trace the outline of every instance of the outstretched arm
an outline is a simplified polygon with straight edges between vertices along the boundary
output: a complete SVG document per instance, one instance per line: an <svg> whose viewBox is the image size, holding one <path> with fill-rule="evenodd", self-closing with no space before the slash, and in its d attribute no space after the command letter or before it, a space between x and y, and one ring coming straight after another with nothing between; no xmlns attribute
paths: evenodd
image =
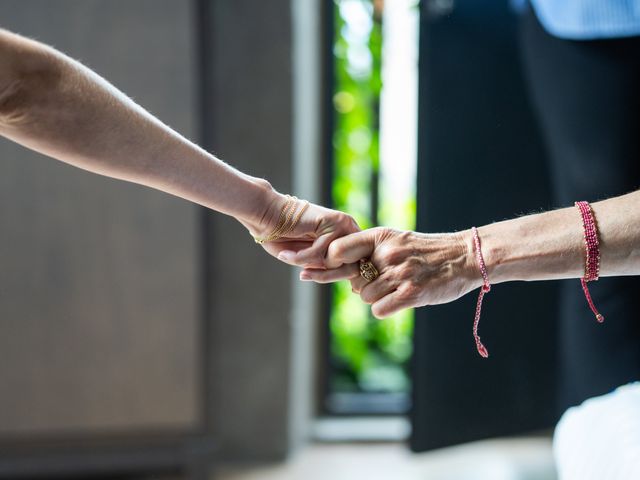
<svg viewBox="0 0 640 480"><path fill-rule="evenodd" d="M301 272L301 279L323 282L350 279L355 292L359 293L364 301L373 305L373 314L383 318L405 308L450 302L481 286L482 279L474 253L473 237L470 230L447 234L427 234L380 228L376 228L344 237L333 242L328 251L327 270L307 269ZM486 225L478 229L489 279L493 283L521 280L526 281L584 277L585 259L582 219L578 210L572 207ZM640 275L640 190L632 193L591 204L599 231L601 256L600 276ZM361 278L356 264L360 258L370 258L381 274L378 279L370 283Z"/></svg>
<svg viewBox="0 0 640 480"><path fill-rule="evenodd" d="M276 192L267 181L243 174L200 148L165 125L91 70L50 47L0 29L0 134L29 148L70 164L96 173L137 183L175 195L236 218L255 236L264 237L272 231L286 202L285 196ZM295 230L278 243L264 244L267 250L276 256L281 250L303 251L306 264L322 265L324 250L332 238L358 230L351 217L313 205L304 214Z"/></svg>

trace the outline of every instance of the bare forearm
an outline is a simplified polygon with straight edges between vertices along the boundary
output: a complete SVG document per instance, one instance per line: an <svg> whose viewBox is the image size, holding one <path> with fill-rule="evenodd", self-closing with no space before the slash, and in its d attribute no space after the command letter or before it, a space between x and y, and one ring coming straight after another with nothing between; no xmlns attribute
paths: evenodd
<svg viewBox="0 0 640 480"><path fill-rule="evenodd" d="M235 217L255 230L270 203L281 200L267 183L241 173L210 155L159 121L99 76L77 62L43 45L0 30L5 71L15 76L8 79L0 100L0 134L37 151L89 171L141 184L173 194Z"/></svg>
<svg viewBox="0 0 640 480"><path fill-rule="evenodd" d="M540 280L570 278L578 278L584 276L585 251L582 221L579 211L575 207L571 207L483 226L479 230L490 280L495 283L516 280ZM640 275L640 190L626 195L592 203L599 233L601 257L600 276Z"/></svg>

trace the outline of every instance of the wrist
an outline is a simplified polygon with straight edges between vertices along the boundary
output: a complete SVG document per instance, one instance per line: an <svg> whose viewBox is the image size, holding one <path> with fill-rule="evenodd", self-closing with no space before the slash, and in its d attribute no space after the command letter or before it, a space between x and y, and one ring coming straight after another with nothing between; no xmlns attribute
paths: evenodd
<svg viewBox="0 0 640 480"><path fill-rule="evenodd" d="M509 280L507 272L509 271L504 265L509 263L508 258L508 250L507 246L502 240L499 234L498 235L491 225L476 228L477 229L481 244L481 248L490 283L501 283ZM479 268L476 264L476 269L480 276Z"/></svg>
<svg viewBox="0 0 640 480"><path fill-rule="evenodd" d="M252 178L251 181L255 186L255 198L254 203L255 207L247 216L238 219L249 231L253 237L265 237L272 231L287 200L286 196L276 191L269 182L263 179Z"/></svg>
<svg viewBox="0 0 640 480"><path fill-rule="evenodd" d="M477 228L482 244L482 250L490 282L497 283L512 281L523 281L546 280L582 277L584 270L584 249L580 216L574 207L543 213L491 224Z"/></svg>
<svg viewBox="0 0 640 480"><path fill-rule="evenodd" d="M470 286L469 290L473 290L482 287L483 283L483 279L480 267L478 263L472 230L469 229L458 233L462 242L465 247L465 255L464 268L465 276ZM489 267L486 258L485 247L482 234L478 228L482 251L488 271ZM494 283L491 272L489 271L488 275L490 283Z"/></svg>
<svg viewBox="0 0 640 480"><path fill-rule="evenodd" d="M532 266L538 261L540 253L537 246L530 242L534 233L524 225L518 225L518 221L513 222L500 222L478 227L478 233L481 243L482 252L490 283L494 284L519 280L528 280L527 276L531 271Z"/></svg>

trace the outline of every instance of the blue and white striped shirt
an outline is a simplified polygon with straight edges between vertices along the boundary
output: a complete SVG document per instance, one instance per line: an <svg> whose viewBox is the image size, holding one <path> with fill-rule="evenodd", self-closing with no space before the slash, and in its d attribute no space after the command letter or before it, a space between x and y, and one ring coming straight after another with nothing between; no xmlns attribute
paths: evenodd
<svg viewBox="0 0 640 480"><path fill-rule="evenodd" d="M640 0L528 0L541 23L550 34L562 38L580 40L626 37L640 35ZM527 0L512 0L512 4L519 10L526 8Z"/></svg>

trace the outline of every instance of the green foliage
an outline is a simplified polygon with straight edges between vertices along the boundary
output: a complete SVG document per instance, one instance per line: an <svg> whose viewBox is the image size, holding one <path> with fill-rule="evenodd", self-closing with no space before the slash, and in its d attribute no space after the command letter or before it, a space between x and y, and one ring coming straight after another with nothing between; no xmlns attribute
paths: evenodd
<svg viewBox="0 0 640 480"><path fill-rule="evenodd" d="M335 90L333 101L335 112L335 127L333 143L335 161L332 194L335 207L351 213L362 228L372 227L376 218L393 218L393 223L400 228L413 228L415 216L415 200L380 199L376 202L372 201L372 192L377 192L379 161L379 123L378 119L381 87L382 25L374 11L371 0L334 0L336 34L334 42ZM410 387L407 372L407 363L412 351L413 311L405 311L391 318L381 321L374 319L368 306L352 293L348 281L333 286L333 307L330 321L331 335L331 351L334 369L333 389L339 391L379 391L406 392ZM371 211L376 204L377 211Z"/></svg>

